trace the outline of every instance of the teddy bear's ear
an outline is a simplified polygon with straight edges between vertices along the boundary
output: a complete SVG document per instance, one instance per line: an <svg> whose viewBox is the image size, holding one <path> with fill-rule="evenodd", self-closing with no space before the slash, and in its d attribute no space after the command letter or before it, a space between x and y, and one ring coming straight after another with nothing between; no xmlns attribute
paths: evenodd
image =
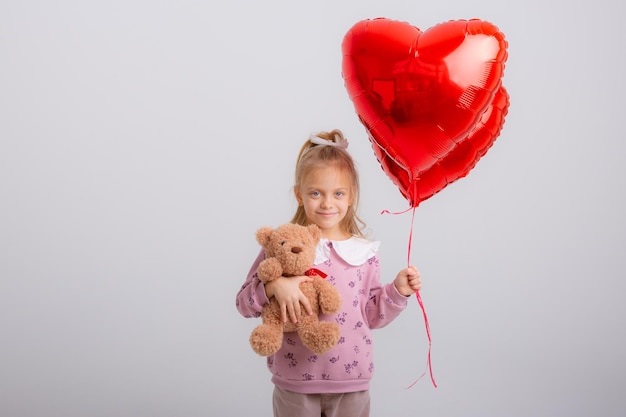
<svg viewBox="0 0 626 417"><path fill-rule="evenodd" d="M262 227L256 231L256 239L261 246L265 247L269 244L271 235L273 230L271 227Z"/></svg>
<svg viewBox="0 0 626 417"><path fill-rule="evenodd" d="M321 229L315 224L311 224L307 226L307 228L309 232L313 237L315 240L319 240L321 237Z"/></svg>

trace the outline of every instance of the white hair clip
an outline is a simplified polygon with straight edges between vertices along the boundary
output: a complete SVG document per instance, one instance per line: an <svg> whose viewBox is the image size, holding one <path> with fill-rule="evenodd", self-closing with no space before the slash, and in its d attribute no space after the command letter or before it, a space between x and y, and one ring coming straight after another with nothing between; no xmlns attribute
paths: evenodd
<svg viewBox="0 0 626 417"><path fill-rule="evenodd" d="M324 146L328 146L337 147L346 150L348 147L348 143L347 139L343 138L338 134L335 134L335 141L330 140L319 137L317 134L311 134L309 137L310 142L317 145Z"/></svg>

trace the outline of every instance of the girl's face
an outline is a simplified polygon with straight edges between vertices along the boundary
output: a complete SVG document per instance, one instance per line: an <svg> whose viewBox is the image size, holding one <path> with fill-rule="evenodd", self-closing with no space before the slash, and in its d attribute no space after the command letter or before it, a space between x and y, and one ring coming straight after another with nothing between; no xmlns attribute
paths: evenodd
<svg viewBox="0 0 626 417"><path fill-rule="evenodd" d="M309 221L319 226L322 231L322 237L333 240L344 240L351 236L340 225L353 201L353 196L351 190L351 177L346 171L333 166L316 168L304 177L300 187L295 190L296 198L303 207Z"/></svg>

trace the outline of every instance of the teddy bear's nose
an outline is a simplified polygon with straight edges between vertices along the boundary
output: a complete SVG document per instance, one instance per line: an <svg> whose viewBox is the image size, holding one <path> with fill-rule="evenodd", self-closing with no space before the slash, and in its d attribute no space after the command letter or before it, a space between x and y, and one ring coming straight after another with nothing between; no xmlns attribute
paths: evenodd
<svg viewBox="0 0 626 417"><path fill-rule="evenodd" d="M302 248L300 247L299 247L296 246L291 248L291 252L295 254L300 254L298 253L302 252Z"/></svg>

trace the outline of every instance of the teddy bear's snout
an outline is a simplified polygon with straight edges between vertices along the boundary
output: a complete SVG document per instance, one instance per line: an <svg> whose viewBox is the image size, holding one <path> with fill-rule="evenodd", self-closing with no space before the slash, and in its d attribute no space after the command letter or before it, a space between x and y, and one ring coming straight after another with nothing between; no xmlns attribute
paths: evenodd
<svg viewBox="0 0 626 417"><path fill-rule="evenodd" d="M291 248L291 252L295 254L297 254L301 253L303 249L301 247L295 246Z"/></svg>

